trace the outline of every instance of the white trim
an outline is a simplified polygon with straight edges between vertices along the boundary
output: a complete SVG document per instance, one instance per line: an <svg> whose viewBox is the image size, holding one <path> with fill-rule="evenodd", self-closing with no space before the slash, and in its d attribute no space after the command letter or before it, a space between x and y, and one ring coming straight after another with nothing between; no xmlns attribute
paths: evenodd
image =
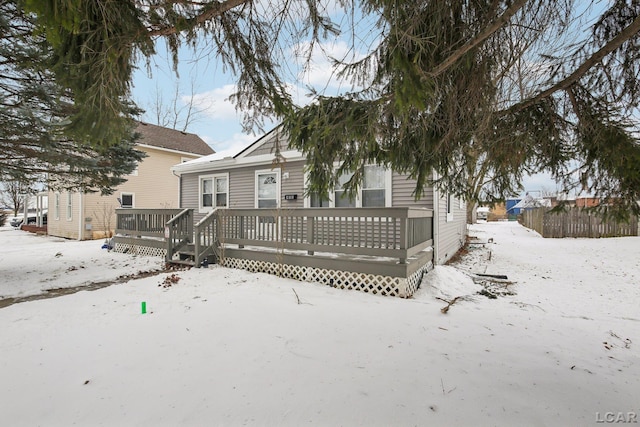
<svg viewBox="0 0 640 427"><path fill-rule="evenodd" d="M256 170L254 177L254 204L255 208L258 208L258 176L262 174L271 174L275 173L277 177L276 194L276 209L281 207L281 170L280 168L273 168L275 169L270 169Z"/></svg>
<svg viewBox="0 0 640 427"><path fill-rule="evenodd" d="M72 221L73 219L73 193L69 191L68 193L67 191L67 200L65 208L66 212L66 220L68 221Z"/></svg>
<svg viewBox="0 0 640 427"><path fill-rule="evenodd" d="M121 208L135 208L135 193L131 192L121 192L120 194ZM124 195L131 196L131 206L124 206Z"/></svg>
<svg viewBox="0 0 640 427"><path fill-rule="evenodd" d="M172 166L171 168L178 176L185 173L206 172L214 172L221 169L225 170L249 166L256 166L263 165L266 167L272 164L274 158L273 154L264 154L264 155L236 158L231 157L214 160L197 162L190 164L180 164ZM306 159L301 152L294 150L280 153L287 162L300 161L305 161Z"/></svg>
<svg viewBox="0 0 640 427"><path fill-rule="evenodd" d="M454 219L453 207L454 203L454 197L452 193L447 192L445 196L446 198L445 202L447 211L446 212L446 222L452 222Z"/></svg>
<svg viewBox="0 0 640 427"><path fill-rule="evenodd" d="M54 219L59 221L60 217L60 194L57 190L54 194Z"/></svg>
<svg viewBox="0 0 640 427"><path fill-rule="evenodd" d="M79 241L83 240L84 234L84 222L83 199L83 194L80 190L78 193L78 223L79 221L78 228L78 239Z"/></svg>
<svg viewBox="0 0 640 427"><path fill-rule="evenodd" d="M207 213L212 211L216 207L216 179L221 178L225 178L227 182L227 207L228 207L230 203L230 186L229 173L221 173L217 174L198 175L198 213ZM202 205L202 181L207 179L211 179L212 183L212 207L206 207Z"/></svg>
<svg viewBox="0 0 640 427"><path fill-rule="evenodd" d="M270 131L266 133L236 154L237 158L240 159L247 157L253 152L262 147L266 144L270 142L279 137L281 133L280 126L277 126Z"/></svg>
<svg viewBox="0 0 640 427"><path fill-rule="evenodd" d="M136 145L142 148L154 149L157 150L171 153L176 154L192 156L196 158L204 157L206 155L194 153L186 151L172 149L151 145L138 143ZM191 159L189 160L193 160L195 159Z"/></svg>
<svg viewBox="0 0 640 427"><path fill-rule="evenodd" d="M434 256L433 261L435 265L439 265L440 243L440 214L439 207L441 202L440 199L440 193L438 189L432 186L433 194L433 210L434 214L433 223L433 241ZM433 175L435 180L436 175L434 171Z"/></svg>

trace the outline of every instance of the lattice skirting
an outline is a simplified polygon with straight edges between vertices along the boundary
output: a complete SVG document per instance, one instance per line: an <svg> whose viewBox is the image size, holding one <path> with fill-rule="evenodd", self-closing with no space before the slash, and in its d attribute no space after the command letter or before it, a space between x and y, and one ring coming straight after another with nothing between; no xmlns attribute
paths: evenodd
<svg viewBox="0 0 640 427"><path fill-rule="evenodd" d="M123 243L115 243L114 248L114 252L131 254L145 256L159 256L164 258L166 255L166 248L158 248L140 245L136 245Z"/></svg>
<svg viewBox="0 0 640 427"><path fill-rule="evenodd" d="M341 289L352 289L377 294L407 298L412 296L418 288L425 272L432 268L431 261L407 278L386 276L302 266L234 258L225 258L220 260L220 265L225 267L242 269L253 272L261 272L302 281L317 282Z"/></svg>

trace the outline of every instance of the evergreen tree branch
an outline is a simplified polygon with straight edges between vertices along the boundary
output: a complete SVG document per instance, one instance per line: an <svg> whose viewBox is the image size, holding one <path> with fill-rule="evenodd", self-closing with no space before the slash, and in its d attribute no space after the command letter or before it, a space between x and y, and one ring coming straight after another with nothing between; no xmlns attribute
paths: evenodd
<svg viewBox="0 0 640 427"><path fill-rule="evenodd" d="M478 47L496 32L501 29L504 25L508 23L513 16L526 5L529 0L516 0L490 25L486 27L475 37L467 42L440 63L428 73L433 77L435 77L441 74L471 50Z"/></svg>
<svg viewBox="0 0 640 427"><path fill-rule="evenodd" d="M522 110L528 108L546 98L547 98L560 91L566 91L579 80L596 65L602 61L607 56L622 46L621 45L640 32L640 15L634 21L620 32L601 48L592 55L579 66L568 76L547 89L539 93L533 97L519 103L509 108L510 111Z"/></svg>

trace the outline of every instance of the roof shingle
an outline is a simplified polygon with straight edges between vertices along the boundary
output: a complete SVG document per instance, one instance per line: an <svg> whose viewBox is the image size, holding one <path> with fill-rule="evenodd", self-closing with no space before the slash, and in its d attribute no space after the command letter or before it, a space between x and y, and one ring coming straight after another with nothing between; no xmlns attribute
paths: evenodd
<svg viewBox="0 0 640 427"><path fill-rule="evenodd" d="M216 152L197 135L142 122L139 122L136 131L142 135L138 143L165 149L200 155L208 155Z"/></svg>

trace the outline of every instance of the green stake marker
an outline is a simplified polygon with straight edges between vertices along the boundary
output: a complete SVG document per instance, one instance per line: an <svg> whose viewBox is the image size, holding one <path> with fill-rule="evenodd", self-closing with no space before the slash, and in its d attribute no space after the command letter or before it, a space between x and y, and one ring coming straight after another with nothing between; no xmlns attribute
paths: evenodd
<svg viewBox="0 0 640 427"><path fill-rule="evenodd" d="M141 305L141 314L145 314L146 312L146 302L142 302Z"/></svg>

